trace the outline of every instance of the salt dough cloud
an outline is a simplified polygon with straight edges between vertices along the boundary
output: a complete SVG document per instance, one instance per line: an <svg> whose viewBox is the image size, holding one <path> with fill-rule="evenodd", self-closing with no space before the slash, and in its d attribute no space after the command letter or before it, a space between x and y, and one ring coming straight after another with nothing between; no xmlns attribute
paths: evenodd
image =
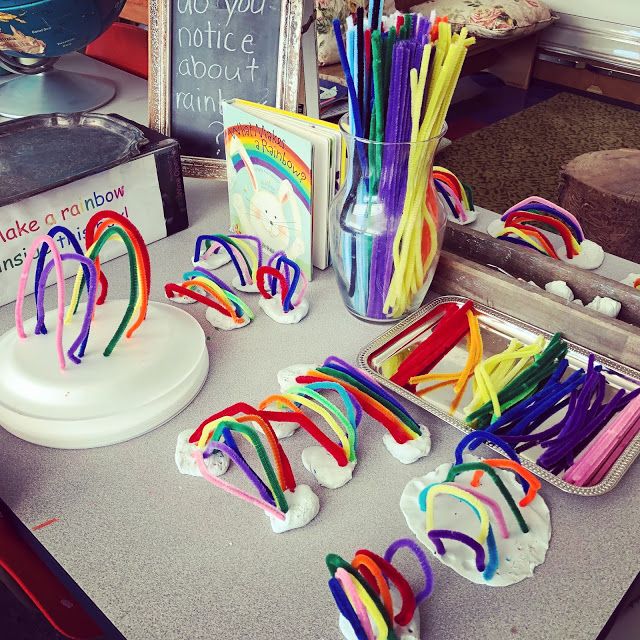
<svg viewBox="0 0 640 640"><path fill-rule="evenodd" d="M499 219L492 220L489 224L487 228L487 232L491 237L497 238L504 228L504 223Z"/></svg>
<svg viewBox="0 0 640 640"><path fill-rule="evenodd" d="M558 280L546 283L544 287L547 292L560 297L570 302L574 300L574 294L570 287L563 281Z"/></svg>
<svg viewBox="0 0 640 640"><path fill-rule="evenodd" d="M316 369L317 365L315 364L294 364L280 370L277 374L277 379L281 392L286 392L291 387L297 384L296 378Z"/></svg>
<svg viewBox="0 0 640 640"><path fill-rule="evenodd" d="M229 331L243 327L250 323L250 318L246 315L239 316L243 323L236 323L232 318L221 313L212 307L208 307L205 314L206 318L212 326L222 330Z"/></svg>
<svg viewBox="0 0 640 640"><path fill-rule="evenodd" d="M223 251L219 251L217 254L213 253L206 258L207 259L201 257L199 260L192 260L193 267L202 267L209 270L215 270L231 262L231 258L227 252Z"/></svg>
<svg viewBox="0 0 640 640"><path fill-rule="evenodd" d="M259 293L259 288L255 282L247 283L243 285L240 280L239 276L236 274L232 279L232 286L236 289L242 292L249 293Z"/></svg>
<svg viewBox="0 0 640 640"><path fill-rule="evenodd" d="M420 425L421 434L418 438L410 440L402 444L398 443L388 432L383 435L383 443L391 455L404 464L411 464L415 462L419 459L425 457L429 454L431 447L431 443L430 432L426 426Z"/></svg>
<svg viewBox="0 0 640 640"><path fill-rule="evenodd" d="M291 436L299 427L298 423L290 422L284 422L270 421L270 423L276 436L280 440L285 439ZM264 433L261 427L258 423L252 422L252 424L260 433Z"/></svg>
<svg viewBox="0 0 640 640"><path fill-rule="evenodd" d="M197 450L197 444L193 444L188 441L193 431L188 429L180 432L177 439L175 454L175 461L177 467L181 474L202 477L197 465L192 453ZM219 476L224 474L227 470L229 466L229 458L219 451L205 459L205 466L212 475Z"/></svg>
<svg viewBox="0 0 640 640"><path fill-rule="evenodd" d="M602 247L598 244L585 238L580 244L580 253L572 258L568 258L564 252L560 251L559 256L562 261L573 266L586 270L591 270L596 269L602 265L605 257L605 253ZM498 238L500 233L504 230L505 224L501 219L495 219L487 226L487 233L494 238Z"/></svg>
<svg viewBox="0 0 640 640"><path fill-rule="evenodd" d="M403 626L394 623L394 630L398 640L421 640L420 629L420 611L416 606L412 619L407 625ZM339 619L339 628L346 640L358 640L352 626L344 616L340 614ZM401 604L401 598L396 588L391 584L390 589L392 602L394 611L398 611ZM369 615L369 619L372 629L376 629L375 621Z"/></svg>
<svg viewBox="0 0 640 640"><path fill-rule="evenodd" d="M617 317L621 309L621 303L613 299L606 297L596 296L591 302L586 305L586 308L591 309L609 317Z"/></svg>
<svg viewBox="0 0 640 640"><path fill-rule="evenodd" d="M621 309L621 303L608 297L597 296L585 307L611 317L617 317ZM548 292L563 298L569 302L573 302L580 306L585 306L581 300L575 298L573 292L564 281L553 281L545 284L545 290Z"/></svg>
<svg viewBox="0 0 640 640"><path fill-rule="evenodd" d="M317 496L308 485L302 484L298 484L294 492L288 490L284 492L288 507L288 511L285 515L285 519L281 520L270 514L268 516L270 520L272 529L276 533L280 533L298 528L304 527L314 519L319 512L320 504Z"/></svg>
<svg viewBox="0 0 640 640"><path fill-rule="evenodd" d="M544 562L551 535L550 513L544 500L539 493L530 504L520 509L529 529L528 533L522 533L509 509L504 507L505 501L498 488L488 475L484 474L477 490L502 506L510 537L502 538L491 510L488 509L497 547L499 566L494 576L488 582L483 578L483 574L477 570L471 549L453 540L446 540L446 554L439 555L425 528L425 512L420 509L419 494L430 485L444 482L453 464L445 463L423 477L413 479L406 485L400 500L400 506L409 527L428 550L442 562L464 577L475 583L491 586L505 586L517 583L533 575L534 568ZM440 495L434 503L436 511L434 519L438 529L459 531L474 537L478 530L478 521L472 509L453 496ZM512 472L500 469L495 470L517 503L525 493ZM457 476L455 483L469 488L474 471L467 471ZM482 461L475 456L464 454L463 462L477 462Z"/></svg>
<svg viewBox="0 0 640 640"><path fill-rule="evenodd" d="M460 218L456 218L449 210L447 213L447 219L453 222L462 226L466 225L471 224L477 220L478 216L477 211L473 210L465 210L466 217L464 221Z"/></svg>
<svg viewBox="0 0 640 640"><path fill-rule="evenodd" d="M268 316L273 320L281 324L293 324L298 323L305 318L309 310L309 303L305 298L295 307L287 313L284 312L280 299L275 297L267 299L265 298L260 298L259 305Z"/></svg>
<svg viewBox="0 0 640 640"><path fill-rule="evenodd" d="M636 280L640 278L640 274L638 273L629 273L626 277L619 281L623 284L633 287Z"/></svg>
<svg viewBox="0 0 640 640"><path fill-rule="evenodd" d="M564 254L560 255L560 259L568 264L582 269L589 270L596 269L602 265L605 257L605 253L602 247L598 244L585 238L580 244L580 253L572 258L567 258Z"/></svg>
<svg viewBox="0 0 640 640"><path fill-rule="evenodd" d="M332 489L336 489L344 485L351 480L356 463L351 461L345 467L340 467L334 458L321 446L312 446L304 449L302 453L302 461L304 466L316 479L320 485Z"/></svg>

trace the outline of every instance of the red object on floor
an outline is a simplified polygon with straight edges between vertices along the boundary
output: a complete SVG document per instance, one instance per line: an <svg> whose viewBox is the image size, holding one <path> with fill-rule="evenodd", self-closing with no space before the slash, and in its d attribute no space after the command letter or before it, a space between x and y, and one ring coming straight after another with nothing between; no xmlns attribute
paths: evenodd
<svg viewBox="0 0 640 640"><path fill-rule="evenodd" d="M106 32L86 47L86 55L143 78L148 78L148 31L136 26L124 23L114 23Z"/></svg>
<svg viewBox="0 0 640 640"><path fill-rule="evenodd" d="M74 596L53 572L28 545L12 522L12 515L7 507L0 503L0 569L4 570L31 600L57 632L68 638L74 640L86 640L102 637L102 631Z"/></svg>

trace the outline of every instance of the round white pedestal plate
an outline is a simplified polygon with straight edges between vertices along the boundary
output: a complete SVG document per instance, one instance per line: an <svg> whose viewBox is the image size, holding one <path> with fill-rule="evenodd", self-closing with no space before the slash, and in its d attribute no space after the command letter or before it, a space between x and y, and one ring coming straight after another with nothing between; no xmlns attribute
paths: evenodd
<svg viewBox="0 0 640 640"><path fill-rule="evenodd" d="M119 443L143 434L165 423L185 408L202 388L208 373L209 361L204 332L197 321L181 309L160 303L150 302L146 321L130 339L123 337L111 355L104 357L103 352L124 314L127 300L111 300L97 308L84 358L79 366L68 360L65 371L60 369L56 353L56 309L46 313L47 335L33 335L35 317L24 322L27 339L21 341L14 328L0 337L0 425L18 437L40 445L61 448L89 448ZM65 326L63 342L66 351L78 334L85 307L81 304L71 323Z"/></svg>

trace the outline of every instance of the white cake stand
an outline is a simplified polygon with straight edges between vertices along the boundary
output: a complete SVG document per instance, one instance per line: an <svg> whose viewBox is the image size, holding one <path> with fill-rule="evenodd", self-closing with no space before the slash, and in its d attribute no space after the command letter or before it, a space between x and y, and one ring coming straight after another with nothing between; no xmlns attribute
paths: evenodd
<svg viewBox="0 0 640 640"><path fill-rule="evenodd" d="M51 447L76 449L103 446L125 441L148 432L170 420L187 406L202 388L208 372L209 362L204 332L198 322L190 315L176 307L154 302L149 303L147 318L130 339L123 337L111 355L104 358L103 352L125 312L127 300L112 300L96 308L86 352L81 364L77 365L67 359L66 370L60 369L56 353L55 331L57 319L55 309L45 313L48 335L34 335L35 317L25 322L26 340L20 340L14 327L0 338L0 425L16 436L33 443ZM85 306L81 304L71 323L65 326L63 342L66 350L77 336L82 322Z"/></svg>

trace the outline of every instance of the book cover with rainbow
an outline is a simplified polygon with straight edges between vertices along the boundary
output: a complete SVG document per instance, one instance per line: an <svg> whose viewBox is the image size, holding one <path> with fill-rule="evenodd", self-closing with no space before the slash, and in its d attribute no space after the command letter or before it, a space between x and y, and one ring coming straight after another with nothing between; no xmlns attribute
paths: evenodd
<svg viewBox="0 0 640 640"><path fill-rule="evenodd" d="M225 102L223 109L225 148L226 152L231 230L235 232L259 237L265 248L272 253L282 251L299 265L310 280L312 275L312 168L313 146L311 142L282 128L245 111L230 102Z"/></svg>

